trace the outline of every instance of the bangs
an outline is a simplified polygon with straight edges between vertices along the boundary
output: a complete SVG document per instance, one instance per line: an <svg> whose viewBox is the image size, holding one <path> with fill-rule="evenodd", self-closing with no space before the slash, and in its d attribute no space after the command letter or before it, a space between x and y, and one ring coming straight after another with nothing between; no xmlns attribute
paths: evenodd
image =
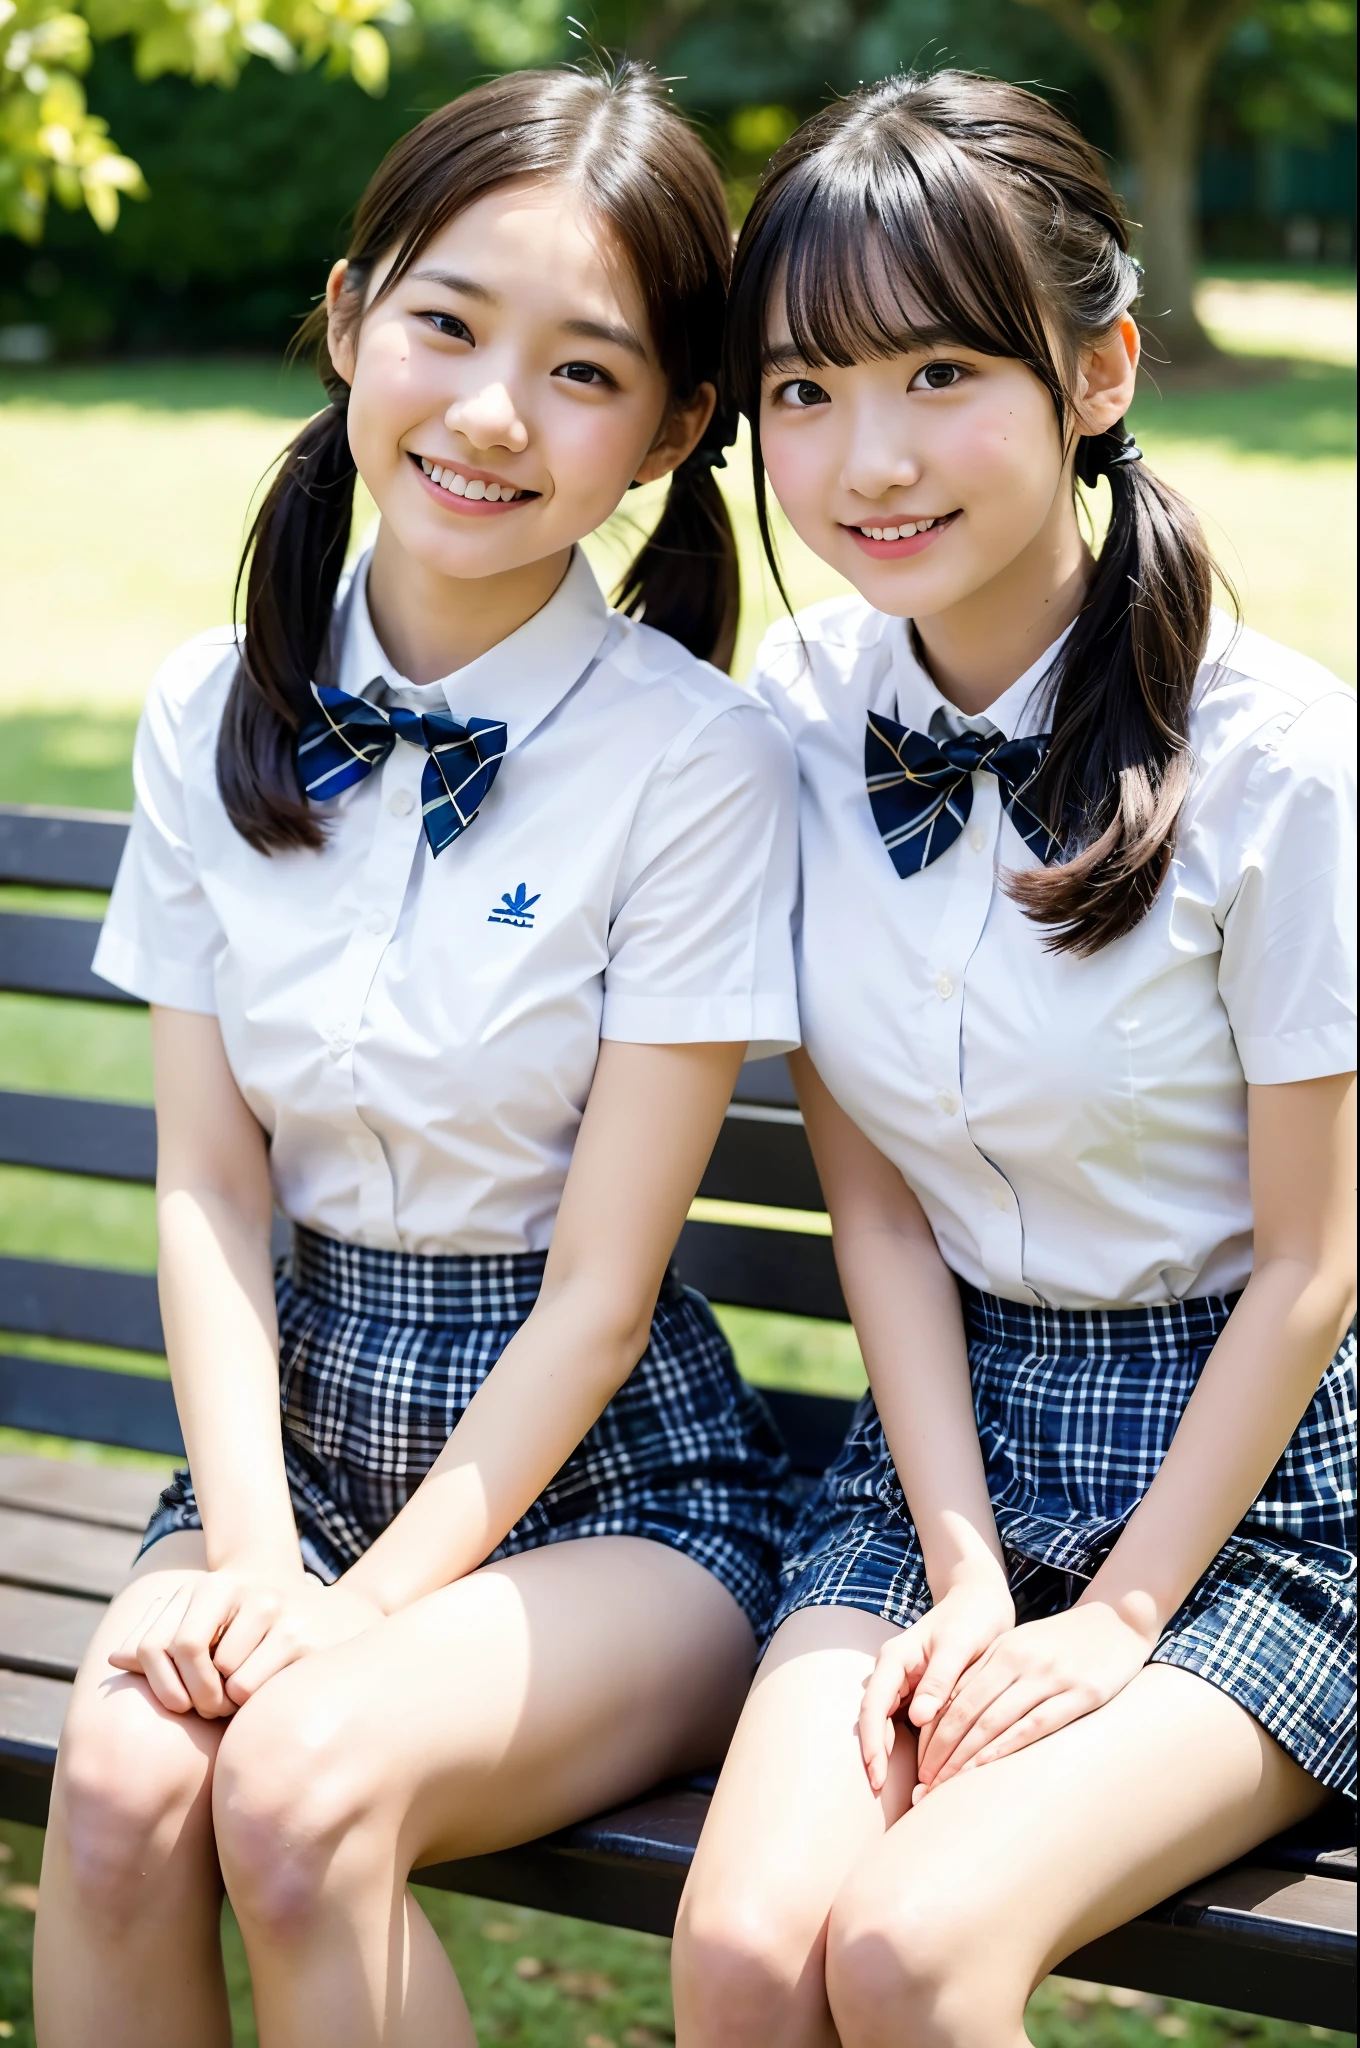
<svg viewBox="0 0 1360 2048"><path fill-rule="evenodd" d="M733 397L754 419L763 375L783 355L781 323L799 362L846 368L951 343L985 355L1020 360L1046 385L1061 413L1063 381L1053 355L1033 276L1004 213L1003 198L966 155L914 121L894 122L895 134L850 124L771 187L770 199L747 244L731 302L728 357Z"/></svg>

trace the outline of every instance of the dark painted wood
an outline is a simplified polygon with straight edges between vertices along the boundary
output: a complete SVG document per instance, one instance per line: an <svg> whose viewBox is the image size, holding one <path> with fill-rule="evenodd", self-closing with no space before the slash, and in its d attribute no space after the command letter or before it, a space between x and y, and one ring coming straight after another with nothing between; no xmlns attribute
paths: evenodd
<svg viewBox="0 0 1360 2048"><path fill-rule="evenodd" d="M40 1336L158 1354L164 1351L155 1275L0 1256L0 1328Z"/></svg>
<svg viewBox="0 0 1360 2048"><path fill-rule="evenodd" d="M75 1598L29 1588L0 1584L0 1669L71 1681L104 1611L103 1604L86 1598Z"/></svg>
<svg viewBox="0 0 1360 2048"><path fill-rule="evenodd" d="M698 1191L700 1196L751 1205L824 1212L826 1205L798 1111L732 1102Z"/></svg>
<svg viewBox="0 0 1360 2048"><path fill-rule="evenodd" d="M90 966L100 927L97 920L0 911L0 990L142 1007L138 1000L92 973Z"/></svg>
<svg viewBox="0 0 1360 2048"><path fill-rule="evenodd" d="M683 1280L719 1303L832 1320L848 1320L828 1236L751 1228L741 1225L690 1221L684 1225L676 1251L676 1264Z"/></svg>
<svg viewBox="0 0 1360 2048"><path fill-rule="evenodd" d="M105 891L111 889L130 821L128 814L29 806L0 806L0 883L54 888Z"/></svg>
<svg viewBox="0 0 1360 2048"><path fill-rule="evenodd" d="M0 1506L123 1530L140 1535L172 1470L168 1462L158 1467L92 1465L54 1458L22 1455L0 1455Z"/></svg>
<svg viewBox="0 0 1360 2048"><path fill-rule="evenodd" d="M796 1109L797 1100L785 1057L777 1057L746 1062L741 1069L732 1095L735 1101Z"/></svg>
<svg viewBox="0 0 1360 2048"><path fill-rule="evenodd" d="M0 1671L0 1817L42 1827L45 1823L57 1742L70 1695L69 1683L36 1675Z"/></svg>
<svg viewBox="0 0 1360 2048"><path fill-rule="evenodd" d="M129 1533L0 1507L0 1583L77 1596L94 1601L108 1601L123 1583L138 1551L137 1539Z"/></svg>
<svg viewBox="0 0 1360 2048"><path fill-rule="evenodd" d="M153 1185L156 1163L155 1111L141 1105L0 1091L0 1164Z"/></svg>
<svg viewBox="0 0 1360 2048"><path fill-rule="evenodd" d="M839 1451L855 1408L852 1401L763 1387L760 1391L770 1408L795 1470L802 1475L814 1477L822 1472Z"/></svg>
<svg viewBox="0 0 1360 2048"><path fill-rule="evenodd" d="M14 1355L0 1355L0 1425L41 1435L53 1435L179 1457L183 1456L183 1443L169 1380Z"/></svg>

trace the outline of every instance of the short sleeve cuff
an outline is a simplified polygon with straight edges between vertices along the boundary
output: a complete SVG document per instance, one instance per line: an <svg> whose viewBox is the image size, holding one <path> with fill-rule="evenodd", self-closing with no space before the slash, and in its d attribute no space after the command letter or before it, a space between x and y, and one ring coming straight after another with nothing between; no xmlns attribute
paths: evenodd
<svg viewBox="0 0 1360 2048"><path fill-rule="evenodd" d="M1353 1022L1340 1022L1332 1026L1271 1037L1240 1039L1236 1043L1245 1078L1249 1085L1279 1085L1354 1072L1357 1062L1356 1028Z"/></svg>
<svg viewBox="0 0 1360 2048"><path fill-rule="evenodd" d="M210 968L191 966L152 955L104 925L92 962L93 973L147 1003L214 1016L218 1010L214 977Z"/></svg>
<svg viewBox="0 0 1360 2048"><path fill-rule="evenodd" d="M722 1043L747 1042L749 1058L773 1056L796 1049L800 1041L796 1004L790 996L763 996L687 999L642 996L606 990L600 1036L607 1040L646 1044Z"/></svg>

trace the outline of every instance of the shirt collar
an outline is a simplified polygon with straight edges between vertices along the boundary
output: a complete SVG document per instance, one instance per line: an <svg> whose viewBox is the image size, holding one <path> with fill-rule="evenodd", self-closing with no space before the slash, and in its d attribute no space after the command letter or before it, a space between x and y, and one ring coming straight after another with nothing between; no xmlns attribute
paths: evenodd
<svg viewBox="0 0 1360 2048"><path fill-rule="evenodd" d="M892 677L900 722L937 740L970 731L989 736L999 731L1007 739L1036 734L1041 728L1044 694L1041 686L1071 630L1070 624L1027 670L980 714L967 715L943 695L918 657L910 620L894 621Z"/></svg>
<svg viewBox="0 0 1360 2048"><path fill-rule="evenodd" d="M416 685L396 671L377 638L366 598L371 549L357 561L344 603L337 677L339 687L354 696L388 696L413 710L448 712L462 724L470 717L500 718L508 725L508 749L518 747L556 707L597 657L613 617L582 551L576 547L564 578L548 602L516 631L474 661L429 685Z"/></svg>

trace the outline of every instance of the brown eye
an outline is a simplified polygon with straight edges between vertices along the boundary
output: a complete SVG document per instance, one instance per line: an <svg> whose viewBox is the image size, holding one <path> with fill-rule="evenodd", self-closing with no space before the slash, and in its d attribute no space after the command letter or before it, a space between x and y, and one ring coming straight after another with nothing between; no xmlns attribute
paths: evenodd
<svg viewBox="0 0 1360 2048"><path fill-rule="evenodd" d="M944 362L935 362L927 365L919 372L917 380L926 388L934 390L948 389L961 381L964 373L960 365Z"/></svg>

